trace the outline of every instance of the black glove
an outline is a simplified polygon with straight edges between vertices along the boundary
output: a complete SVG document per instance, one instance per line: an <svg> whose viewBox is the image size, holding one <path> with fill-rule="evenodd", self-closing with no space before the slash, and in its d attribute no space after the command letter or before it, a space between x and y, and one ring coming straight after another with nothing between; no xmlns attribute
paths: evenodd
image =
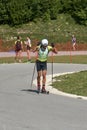
<svg viewBox="0 0 87 130"><path fill-rule="evenodd" d="M41 42L39 42L38 41L37 46L41 45Z"/></svg>
<svg viewBox="0 0 87 130"><path fill-rule="evenodd" d="M54 47L55 47L54 43L51 43L51 46Z"/></svg>

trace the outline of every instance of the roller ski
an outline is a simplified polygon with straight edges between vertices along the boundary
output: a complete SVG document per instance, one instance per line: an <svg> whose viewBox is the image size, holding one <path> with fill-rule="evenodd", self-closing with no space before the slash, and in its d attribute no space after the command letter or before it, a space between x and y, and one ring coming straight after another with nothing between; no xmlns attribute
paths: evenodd
<svg viewBox="0 0 87 130"><path fill-rule="evenodd" d="M41 91L39 87L37 90L38 95L40 93L45 94L49 94L49 90L48 92L45 88L42 88Z"/></svg>
<svg viewBox="0 0 87 130"><path fill-rule="evenodd" d="M49 94L49 90L48 92L44 87L42 87L41 92L43 94Z"/></svg>
<svg viewBox="0 0 87 130"><path fill-rule="evenodd" d="M41 91L42 94L49 94L49 91L43 91L45 92Z"/></svg>

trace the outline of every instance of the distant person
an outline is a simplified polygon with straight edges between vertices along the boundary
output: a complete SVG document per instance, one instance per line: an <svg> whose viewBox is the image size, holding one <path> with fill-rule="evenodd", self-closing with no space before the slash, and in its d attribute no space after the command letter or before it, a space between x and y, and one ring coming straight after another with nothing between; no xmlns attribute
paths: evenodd
<svg viewBox="0 0 87 130"><path fill-rule="evenodd" d="M27 40L25 42L27 53L28 62L31 62L31 57L30 53L31 47L31 41L29 37L27 37Z"/></svg>
<svg viewBox="0 0 87 130"><path fill-rule="evenodd" d="M16 63L18 61L20 64L22 61L22 54L23 44L20 38L20 36L17 36L17 40L15 42L15 52L16 54L15 59Z"/></svg>
<svg viewBox="0 0 87 130"><path fill-rule="evenodd" d="M76 38L73 34L72 36L72 45L74 52L76 49Z"/></svg>

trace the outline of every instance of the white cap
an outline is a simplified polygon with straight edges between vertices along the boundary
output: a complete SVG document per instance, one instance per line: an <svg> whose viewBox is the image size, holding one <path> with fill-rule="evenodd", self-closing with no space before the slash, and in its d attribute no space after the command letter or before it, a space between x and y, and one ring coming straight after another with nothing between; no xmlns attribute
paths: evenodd
<svg viewBox="0 0 87 130"><path fill-rule="evenodd" d="M47 39L43 39L41 42L41 43L43 46L47 46L48 44L48 40Z"/></svg>

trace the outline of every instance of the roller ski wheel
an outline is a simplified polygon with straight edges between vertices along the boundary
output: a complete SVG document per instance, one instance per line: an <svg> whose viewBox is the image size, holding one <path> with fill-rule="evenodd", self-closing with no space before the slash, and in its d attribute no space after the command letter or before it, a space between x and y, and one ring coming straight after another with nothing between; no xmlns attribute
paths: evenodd
<svg viewBox="0 0 87 130"><path fill-rule="evenodd" d="M37 94L41 93L40 92L40 89L37 89Z"/></svg>
<svg viewBox="0 0 87 130"><path fill-rule="evenodd" d="M42 88L41 93L44 94L49 94L49 91L43 90Z"/></svg>
<svg viewBox="0 0 87 130"><path fill-rule="evenodd" d="M49 91L45 91L47 92L40 92L43 94L49 94Z"/></svg>

